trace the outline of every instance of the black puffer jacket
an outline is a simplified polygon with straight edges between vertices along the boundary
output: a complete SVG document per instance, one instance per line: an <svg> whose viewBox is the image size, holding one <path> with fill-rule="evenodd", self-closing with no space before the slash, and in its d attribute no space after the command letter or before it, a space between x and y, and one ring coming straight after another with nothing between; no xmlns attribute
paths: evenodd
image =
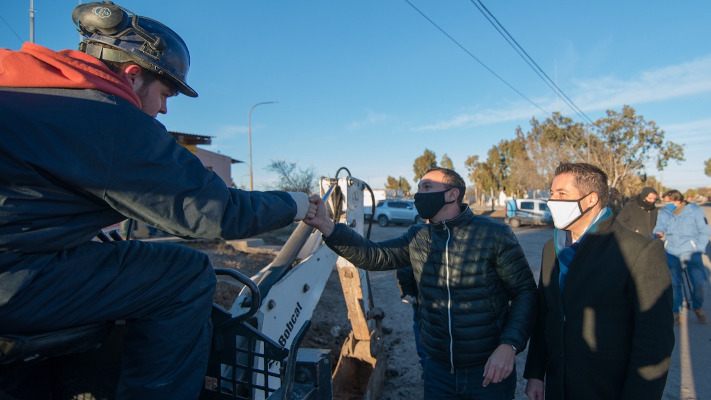
<svg viewBox="0 0 711 400"><path fill-rule="evenodd" d="M508 343L521 350L525 347L533 326L537 298L536 285L522 249L508 226L484 217L477 216L467 207L463 205L463 212L454 219L433 224L414 225L403 235L394 239L378 243L363 238L345 225L339 224L326 241L327 245L358 267L369 270L388 270L412 265L415 277L418 283L421 320L421 343L428 356L442 363L452 365L457 368L483 364L499 344Z"/></svg>

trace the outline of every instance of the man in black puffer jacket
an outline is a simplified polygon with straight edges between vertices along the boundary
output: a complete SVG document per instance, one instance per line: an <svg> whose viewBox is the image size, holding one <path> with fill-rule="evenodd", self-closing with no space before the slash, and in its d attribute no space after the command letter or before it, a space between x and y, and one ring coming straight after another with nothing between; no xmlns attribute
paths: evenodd
<svg viewBox="0 0 711 400"><path fill-rule="evenodd" d="M420 217L430 220L428 224L414 225L401 237L378 243L369 241L342 224L334 224L328 217L322 201L317 196L310 199L317 207L316 217L303 220L321 231L328 246L360 268L371 270L389 270L411 265L418 285L421 318L420 339L428 358L425 367L425 399L484 398L513 399L516 383L514 356L524 348L532 329L537 301L536 285L522 249L508 226L474 214L462 201L465 189L464 181L455 171L436 167L427 172L419 183L415 203Z"/></svg>

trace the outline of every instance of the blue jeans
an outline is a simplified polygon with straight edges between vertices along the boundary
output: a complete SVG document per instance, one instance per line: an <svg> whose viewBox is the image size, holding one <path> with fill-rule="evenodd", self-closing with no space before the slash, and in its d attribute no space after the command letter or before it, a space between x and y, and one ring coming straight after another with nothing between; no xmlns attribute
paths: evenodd
<svg viewBox="0 0 711 400"><path fill-rule="evenodd" d="M428 358L425 365L424 382L424 398L428 400L509 400L514 398L517 380L515 365L510 375L500 383L491 383L486 387L482 386L483 381L484 365L464 368L456 368L454 374L450 373L450 366L440 363Z"/></svg>
<svg viewBox="0 0 711 400"><path fill-rule="evenodd" d="M673 312L678 313L681 307L683 298L683 290L682 285L685 285L683 277L683 269L687 270L691 287L691 305L693 309L702 308L705 295L706 273L702 259L702 253L695 253L678 257L667 253L667 262L670 269L673 294Z"/></svg>
<svg viewBox="0 0 711 400"><path fill-rule="evenodd" d="M212 330L210 318L216 279L208 257L204 254L184 246L133 241L107 243L91 242L61 252L42 254L0 254L0 333L20 333L59 329L102 321L129 320L122 350L121 370L116 399L197 399L204 382Z"/></svg>
<svg viewBox="0 0 711 400"><path fill-rule="evenodd" d="M420 343L420 336L419 325L420 323L419 308L417 304L412 304L413 310L413 331L415 340L416 350L418 355L420 359L419 361L424 370L424 367L426 358L426 354L423 349Z"/></svg>

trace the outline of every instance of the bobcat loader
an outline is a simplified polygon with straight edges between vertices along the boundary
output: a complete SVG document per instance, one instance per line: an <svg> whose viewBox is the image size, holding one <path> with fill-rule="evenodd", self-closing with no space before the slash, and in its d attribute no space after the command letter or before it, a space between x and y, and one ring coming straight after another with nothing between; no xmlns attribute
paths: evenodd
<svg viewBox="0 0 711 400"><path fill-rule="evenodd" d="M219 279L235 281L242 289L229 311L217 305L213 306L213 337L208 369L200 400L252 399L257 400L359 399L374 400L379 396L383 386L386 361L381 340L381 322L384 313L373 305L367 272L358 269L324 245L320 232L300 222L272 263L251 278L235 270L215 269ZM33 370L57 366L56 360L83 360L95 353L117 351L114 338L120 335L122 321L30 335L0 335L0 375L10 373L19 377L27 372L31 382ZM301 344L333 267L337 268L352 329L344 343L335 369L331 365L330 350L301 348ZM350 176L338 178L338 171L335 178L322 178L319 183L321 196L328 205L334 221L346 223L360 234L364 234L363 190L370 190L366 183ZM97 380L116 381L115 370L97 378L95 374L101 370L93 367L73 374L72 379L78 376L85 382L53 392L52 399L113 399L112 385L98 389ZM116 232L112 232L101 240L122 240ZM5 393L0 383L0 399L14 399Z"/></svg>

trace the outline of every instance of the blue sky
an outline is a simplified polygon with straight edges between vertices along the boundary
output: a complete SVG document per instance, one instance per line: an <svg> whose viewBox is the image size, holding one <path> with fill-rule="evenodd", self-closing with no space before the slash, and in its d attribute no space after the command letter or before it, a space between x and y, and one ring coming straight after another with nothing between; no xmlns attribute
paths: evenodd
<svg viewBox="0 0 711 400"><path fill-rule="evenodd" d="M253 104L270 100L278 103L255 107L251 119L254 189L266 189L276 178L264 169L273 160L285 160L332 177L341 166L376 188L383 187L387 176L403 176L414 186L412 163L426 148L452 159L456 170L465 176L464 161L473 154L485 159L487 151L501 140L514 138L517 125L528 131L532 117L542 120L548 116L494 76L435 27L404 0L320 1L251 1L117 0L117 4L167 24L182 36L191 50L192 63L187 82L200 94L196 100L182 96L170 100L167 115L158 116L169 130L213 136L213 145L206 148L248 162L248 113ZM682 190L711 185L711 178L704 175L703 162L711 156L711 2L696 0L674 3L642 0L587 2L554 1L487 1L483 3L525 50L590 119L603 118L607 109L619 111L625 103L666 132L666 139L684 145L686 162L672 163L660 174L664 185ZM511 48L469 0L409 0L416 7L508 83L548 113L556 111L581 121ZM79 40L70 16L78 0L35 0L35 42L55 50L75 48ZM0 12L0 46L17 50L29 36L29 0L4 0ZM249 188L249 168L247 163L233 165L233 180ZM659 177L653 166L647 172Z"/></svg>

